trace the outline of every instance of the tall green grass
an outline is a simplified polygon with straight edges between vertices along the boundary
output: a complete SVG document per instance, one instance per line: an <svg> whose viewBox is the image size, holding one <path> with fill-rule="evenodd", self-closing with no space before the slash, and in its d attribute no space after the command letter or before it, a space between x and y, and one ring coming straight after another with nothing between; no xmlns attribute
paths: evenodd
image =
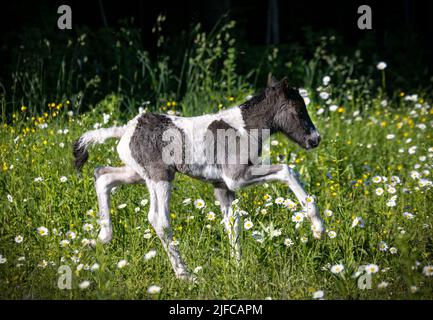
<svg viewBox="0 0 433 320"><path fill-rule="evenodd" d="M389 69L377 71L374 63L367 69L359 52L342 58L332 51L333 37L322 38L311 60L297 55L285 57L281 48L269 48L247 75L237 74L241 51L231 34L235 27L234 22L222 23L208 34L198 26L186 36L184 52L169 53L162 33L164 21L162 15L155 26L158 54L154 56L142 49L137 31L125 26L112 35L83 33L60 50L56 42L40 42L47 54L30 57L25 47L18 60L12 88L1 87L0 103L2 114L0 133L0 296L7 299L127 299L266 299L310 299L316 291L323 290L325 299L431 299L433 286L430 267L432 263L431 169L433 156L431 95L427 92L388 92L384 81ZM248 213L244 220L252 220L254 228L242 232L243 259L239 265L230 258L229 244L220 222L222 218L210 185L180 175L176 177L171 205L172 226L181 253L192 271L196 270L199 282L191 283L176 279L161 244L147 221L148 193L144 186L117 187L112 196L113 242L92 249L83 239L93 240L97 234L97 203L93 183L93 167L103 165L122 165L115 151L115 140L94 148L82 176L77 176L72 167L71 145L85 130L125 123L141 107L153 111L195 115L218 110L241 102L263 84L262 74L294 73L303 78L308 109L323 138L320 148L310 152L300 149L280 134L272 138L271 157L274 162L288 163L299 171L309 193L314 194L327 228L326 238L320 242L312 238L309 223L305 221L296 228L292 219L293 211L275 202L278 197L295 199L286 186L277 183L251 187L238 193L238 208ZM372 289L361 290L353 276L360 266L374 263L380 270L372 274ZM73 271L72 291L58 289L58 267L68 265ZM90 49L97 35L100 47L111 46L110 56ZM199 198L206 202L205 209L196 209L192 203ZM160 294L150 294L146 291L152 284L161 287ZM146 261L143 255L153 249L157 251L156 257ZM345 267L343 272L335 274L330 269L339 263ZM42 237L37 230L42 226L48 228L49 234ZM93 224L93 231L82 230L85 223ZM209 211L216 212L216 220L208 220ZM356 217L363 219L364 225L353 225ZM91 285L83 290L78 286L87 280ZM399 176L401 183L392 183L391 176ZM376 195L376 188L384 188L384 195ZM120 260L128 261L125 267L117 268ZM389 206L389 200L396 195L395 206ZM323 76L330 76L330 83L323 84ZM381 177L381 183L374 183L374 177ZM62 247L61 240L69 240L69 244ZM96 271L90 268L96 263L100 266ZM66 236L71 231L75 233L75 238ZM384 241L388 250L381 250Z"/></svg>

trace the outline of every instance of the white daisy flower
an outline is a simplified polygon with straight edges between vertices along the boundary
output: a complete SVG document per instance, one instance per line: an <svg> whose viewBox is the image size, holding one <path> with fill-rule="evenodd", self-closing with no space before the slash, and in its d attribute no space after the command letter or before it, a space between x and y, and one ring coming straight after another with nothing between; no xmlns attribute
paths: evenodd
<svg viewBox="0 0 433 320"><path fill-rule="evenodd" d="M391 254L397 254L398 250L394 247L391 247L389 250Z"/></svg>
<svg viewBox="0 0 433 320"><path fill-rule="evenodd" d="M19 235L18 234L15 238L15 242L18 244L22 243L23 239L23 236Z"/></svg>
<svg viewBox="0 0 433 320"><path fill-rule="evenodd" d="M97 263L94 263L90 268L90 270L95 271L99 269L100 267L101 266Z"/></svg>
<svg viewBox="0 0 433 320"><path fill-rule="evenodd" d="M426 276L430 276L429 277L433 276L433 266L431 265L426 265L423 269L422 273Z"/></svg>
<svg viewBox="0 0 433 320"><path fill-rule="evenodd" d="M253 239L258 242L261 243L263 243L265 239L263 232L257 231L253 231L252 234Z"/></svg>
<svg viewBox="0 0 433 320"><path fill-rule="evenodd" d="M65 234L68 239L73 240L76 238L76 233L72 231L69 231Z"/></svg>
<svg viewBox="0 0 433 320"><path fill-rule="evenodd" d="M414 170L415 171L411 171L410 175L412 179L419 179L421 177L420 173Z"/></svg>
<svg viewBox="0 0 433 320"><path fill-rule="evenodd" d="M324 86L327 86L331 80L330 76L327 75L322 78L322 82Z"/></svg>
<svg viewBox="0 0 433 320"><path fill-rule="evenodd" d="M365 270L367 274L373 274L378 272L379 271L379 267L377 265L373 264L369 264L365 266Z"/></svg>
<svg viewBox="0 0 433 320"><path fill-rule="evenodd" d="M325 216L329 217L333 216L333 211L332 211L328 209L324 211Z"/></svg>
<svg viewBox="0 0 433 320"><path fill-rule="evenodd" d="M335 231L329 231L328 234L329 238L333 239L334 238L338 235L337 234Z"/></svg>
<svg viewBox="0 0 433 320"><path fill-rule="evenodd" d="M308 195L305 200L305 201L307 205L309 204L313 204L315 201L314 197L310 195Z"/></svg>
<svg viewBox="0 0 433 320"><path fill-rule="evenodd" d="M278 204L283 204L285 200L283 197L279 197L275 199L275 203Z"/></svg>
<svg viewBox="0 0 433 320"><path fill-rule="evenodd" d="M327 100L329 97L330 96L329 93L328 93L324 91L323 91L319 93L320 98L324 100Z"/></svg>
<svg viewBox="0 0 433 320"><path fill-rule="evenodd" d="M211 221L215 220L216 216L214 212L210 211L207 215L207 219Z"/></svg>
<svg viewBox="0 0 433 320"><path fill-rule="evenodd" d="M357 226L359 226L361 228L365 227L364 226L364 220L360 217L355 217L352 222L351 228L353 228Z"/></svg>
<svg viewBox="0 0 433 320"><path fill-rule="evenodd" d="M194 205L197 209L201 209L205 207L205 201L201 199L198 199L194 201Z"/></svg>
<svg viewBox="0 0 433 320"><path fill-rule="evenodd" d="M154 295L152 294L157 294L159 293L161 289L160 287L156 285L151 285L153 286L150 286L147 290L148 293Z"/></svg>
<svg viewBox="0 0 433 320"><path fill-rule="evenodd" d="M373 177L372 181L375 183L379 183L382 182L382 177L380 176L377 176Z"/></svg>
<svg viewBox="0 0 433 320"><path fill-rule="evenodd" d="M121 269L121 268L125 267L128 263L127 260L123 260L125 259L121 260L117 263L117 268Z"/></svg>
<svg viewBox="0 0 433 320"><path fill-rule="evenodd" d="M302 236L300 239L301 242L303 243L307 243L308 241L308 237L306 236Z"/></svg>
<svg viewBox="0 0 433 320"><path fill-rule="evenodd" d="M394 207L396 206L396 202L395 199L390 199L392 200L388 200L386 204L388 207Z"/></svg>
<svg viewBox="0 0 433 320"><path fill-rule="evenodd" d="M301 212L297 212L293 215L292 216L292 221L296 223L302 223L304 219L304 214Z"/></svg>
<svg viewBox="0 0 433 320"><path fill-rule="evenodd" d="M408 212L403 212L403 215L406 219L411 220L415 217L414 216L412 213Z"/></svg>
<svg viewBox="0 0 433 320"><path fill-rule="evenodd" d="M47 228L43 226L39 227L38 226L37 231L40 236L47 236L48 234L49 233Z"/></svg>
<svg viewBox="0 0 433 320"><path fill-rule="evenodd" d="M286 238L284 241L284 245L288 247L292 246L294 243L290 238Z"/></svg>
<svg viewBox="0 0 433 320"><path fill-rule="evenodd" d="M383 195L384 191L384 189L379 187L379 189L378 187L375 191L376 195L380 196Z"/></svg>
<svg viewBox="0 0 433 320"><path fill-rule="evenodd" d="M283 204L286 207L290 210L292 210L296 209L296 203L294 202L290 199L286 199Z"/></svg>
<svg viewBox="0 0 433 320"><path fill-rule="evenodd" d="M388 244L387 246L386 242L382 241L379 243L379 250L384 252L388 250Z"/></svg>
<svg viewBox="0 0 433 320"><path fill-rule="evenodd" d="M84 281L79 284L79 288L81 289L85 289L89 287L90 286L90 282L86 280Z"/></svg>
<svg viewBox="0 0 433 320"><path fill-rule="evenodd" d="M128 205L125 203L118 205L117 209L118 207L118 209L122 209L126 207Z"/></svg>
<svg viewBox="0 0 433 320"><path fill-rule="evenodd" d="M68 180L66 176L62 176L61 178L60 176L60 182L64 183L68 181L66 180Z"/></svg>
<svg viewBox="0 0 433 320"><path fill-rule="evenodd" d="M251 229L254 225L251 220L246 220L244 223L244 228L247 230Z"/></svg>
<svg viewBox="0 0 433 320"><path fill-rule="evenodd" d="M336 105L331 105L329 108L329 109L331 112L335 112L338 108L338 106Z"/></svg>
<svg viewBox="0 0 433 320"><path fill-rule="evenodd" d="M316 299L323 299L324 295L324 292L321 290L319 290L313 293L313 298Z"/></svg>
<svg viewBox="0 0 433 320"><path fill-rule="evenodd" d="M387 192L391 194L395 194L397 190L393 186L390 186L387 188Z"/></svg>
<svg viewBox="0 0 433 320"><path fill-rule="evenodd" d="M65 239L63 240L61 240L59 244L60 244L61 247L67 247L70 243L70 241Z"/></svg>
<svg viewBox="0 0 433 320"><path fill-rule="evenodd" d="M379 70L383 70L387 68L387 64L384 62L382 61L380 62L376 65L377 70L378 69Z"/></svg>
<svg viewBox="0 0 433 320"><path fill-rule="evenodd" d="M156 250L150 250L149 252L144 255L144 259L147 260L149 260L155 257L157 253Z"/></svg>
<svg viewBox="0 0 433 320"><path fill-rule="evenodd" d="M337 274L342 273L344 270L344 265L342 264L337 264L333 266L332 265L331 269L330 269L332 273Z"/></svg>
<svg viewBox="0 0 433 320"><path fill-rule="evenodd" d="M94 228L94 226L92 224L88 223L87 223L83 225L83 230L86 232L91 232Z"/></svg>

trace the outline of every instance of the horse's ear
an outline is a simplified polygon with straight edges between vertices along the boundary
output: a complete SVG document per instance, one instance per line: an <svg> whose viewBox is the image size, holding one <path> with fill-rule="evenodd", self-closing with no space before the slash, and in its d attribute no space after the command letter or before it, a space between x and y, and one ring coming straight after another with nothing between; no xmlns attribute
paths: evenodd
<svg viewBox="0 0 433 320"><path fill-rule="evenodd" d="M274 87L276 86L278 82L274 77L271 72L270 74L269 72L268 76L267 87Z"/></svg>
<svg viewBox="0 0 433 320"><path fill-rule="evenodd" d="M284 77L281 81L281 83L284 90L285 88L285 90L289 88L289 82L287 78L288 77Z"/></svg>

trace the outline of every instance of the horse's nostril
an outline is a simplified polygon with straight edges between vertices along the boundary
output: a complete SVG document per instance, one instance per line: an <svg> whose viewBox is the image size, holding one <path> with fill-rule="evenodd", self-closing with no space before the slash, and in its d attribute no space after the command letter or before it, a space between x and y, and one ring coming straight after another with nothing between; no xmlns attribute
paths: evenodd
<svg viewBox="0 0 433 320"><path fill-rule="evenodd" d="M313 148L317 147L319 144L321 139L320 136L316 136L318 137L308 139L308 141L307 141L309 146Z"/></svg>

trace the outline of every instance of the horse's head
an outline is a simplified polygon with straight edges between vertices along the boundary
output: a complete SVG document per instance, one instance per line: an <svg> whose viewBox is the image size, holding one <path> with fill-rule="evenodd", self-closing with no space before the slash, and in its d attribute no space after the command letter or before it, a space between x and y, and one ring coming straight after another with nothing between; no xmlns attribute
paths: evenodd
<svg viewBox="0 0 433 320"><path fill-rule="evenodd" d="M266 94L269 100L274 106L275 114L273 120L273 126L275 130L283 132L285 135L305 149L309 149L316 148L319 144L321 139L317 130L312 122L303 99L300 95L297 89L290 87L286 78L280 81L276 81L274 78L270 78L266 90Z"/></svg>

